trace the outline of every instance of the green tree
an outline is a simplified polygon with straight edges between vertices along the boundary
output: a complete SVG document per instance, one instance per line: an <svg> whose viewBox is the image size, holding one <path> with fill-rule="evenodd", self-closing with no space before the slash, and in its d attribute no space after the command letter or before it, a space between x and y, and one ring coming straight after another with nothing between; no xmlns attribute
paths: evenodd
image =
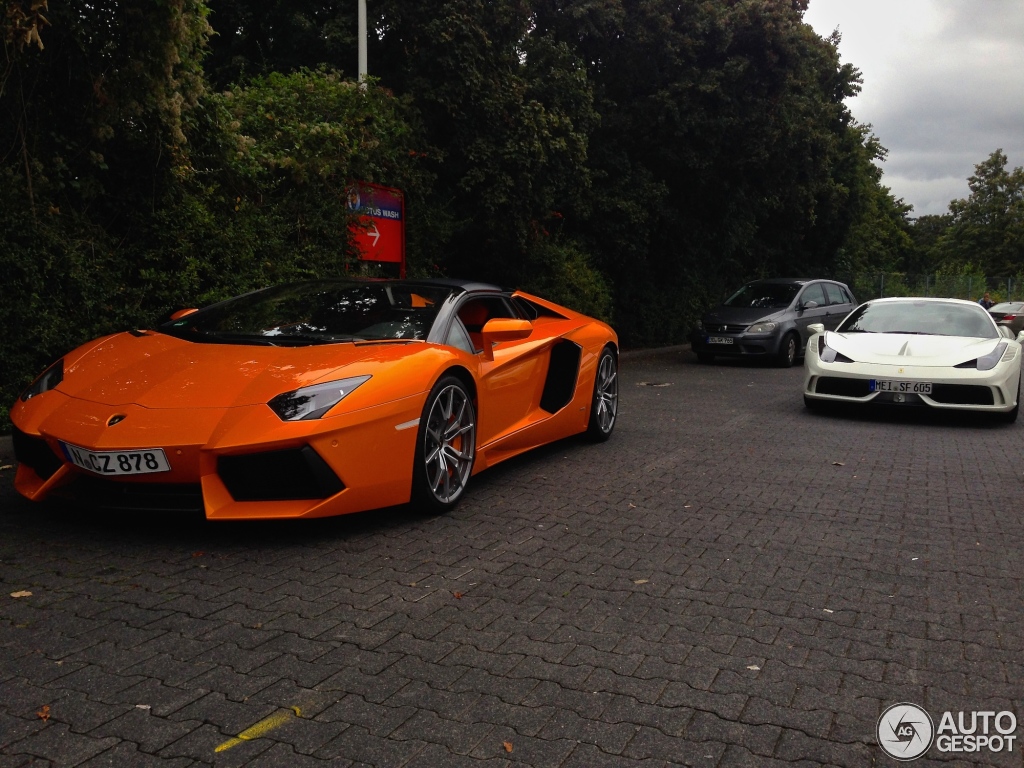
<svg viewBox="0 0 1024 768"><path fill-rule="evenodd" d="M983 162L975 166L975 173L968 180L971 193L967 198L951 201L949 209L951 221L937 242L936 246L946 267L969 262L980 267L989 277L1007 277L1015 275L1024 269L1024 168L1007 169L1008 157L998 148Z"/></svg>
<svg viewBox="0 0 1024 768"><path fill-rule="evenodd" d="M952 217L948 214L921 216L914 220L909 231L912 242L912 251L904 267L907 272L917 274L923 274L932 273L941 266L941 255L937 247L939 241L952 222Z"/></svg>
<svg viewBox="0 0 1024 768"><path fill-rule="evenodd" d="M839 61L836 37L825 41L801 20L805 3L779 0L738 0L726 3L667 0L602 0L541 0L536 3L535 30L567 44L585 64L601 122L590 138L589 159L594 189L571 219L572 231L614 283L619 328L629 344L682 339L701 307L730 285L754 276L831 271L837 250L865 202L856 196L866 174L863 159L867 136L857 128L844 101L859 92L859 72Z"/></svg>

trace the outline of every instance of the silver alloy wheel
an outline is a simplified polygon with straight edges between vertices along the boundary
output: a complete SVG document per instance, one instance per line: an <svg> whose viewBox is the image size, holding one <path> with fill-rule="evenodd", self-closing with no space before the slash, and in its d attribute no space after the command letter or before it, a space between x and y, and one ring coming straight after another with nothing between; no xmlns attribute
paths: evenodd
<svg viewBox="0 0 1024 768"><path fill-rule="evenodd" d="M474 409L465 391L457 384L449 384L438 393L431 406L424 433L424 459L427 483L435 499L445 505L450 505L460 496L466 485L473 465L475 446L475 426Z"/></svg>
<svg viewBox="0 0 1024 768"><path fill-rule="evenodd" d="M617 413L617 399L618 395L617 378L617 373L614 356L609 353L602 356L597 374L595 385L595 415L600 432L604 434L610 433L614 425Z"/></svg>

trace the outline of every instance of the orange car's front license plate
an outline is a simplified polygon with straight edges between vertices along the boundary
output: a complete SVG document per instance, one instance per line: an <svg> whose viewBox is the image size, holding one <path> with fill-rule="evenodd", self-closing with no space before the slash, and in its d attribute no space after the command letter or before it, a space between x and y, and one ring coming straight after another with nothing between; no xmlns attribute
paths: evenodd
<svg viewBox="0 0 1024 768"><path fill-rule="evenodd" d="M127 451L92 451L62 442L60 444L69 461L81 468L94 473L107 476L144 474L171 471L163 448L151 448Z"/></svg>

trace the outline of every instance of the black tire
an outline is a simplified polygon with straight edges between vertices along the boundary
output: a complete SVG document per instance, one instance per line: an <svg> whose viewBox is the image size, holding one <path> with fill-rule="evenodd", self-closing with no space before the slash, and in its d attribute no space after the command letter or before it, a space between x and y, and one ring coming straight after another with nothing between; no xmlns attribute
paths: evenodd
<svg viewBox="0 0 1024 768"><path fill-rule="evenodd" d="M598 362L586 437L593 442L604 442L610 438L617 419L618 386L617 379L617 358L611 347L604 347Z"/></svg>
<svg viewBox="0 0 1024 768"><path fill-rule="evenodd" d="M712 353L704 351L696 351L696 355L699 362L703 364L710 364L714 362L715 357Z"/></svg>
<svg viewBox="0 0 1024 768"><path fill-rule="evenodd" d="M426 401L419 425L413 471L412 501L422 511L429 514L440 514L454 507L462 497L471 475L475 454L476 425L474 405L465 385L456 376L444 376L433 387Z"/></svg>
<svg viewBox="0 0 1024 768"><path fill-rule="evenodd" d="M794 333L790 332L785 335L781 341L778 353L776 358L776 362L779 367L786 368L792 367L797 358L799 350L799 345L798 336Z"/></svg>

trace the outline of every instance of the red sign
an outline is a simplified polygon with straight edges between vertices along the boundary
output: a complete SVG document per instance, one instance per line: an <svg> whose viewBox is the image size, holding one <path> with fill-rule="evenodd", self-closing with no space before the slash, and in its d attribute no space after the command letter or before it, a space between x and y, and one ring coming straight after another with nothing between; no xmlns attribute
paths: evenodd
<svg viewBox="0 0 1024 768"><path fill-rule="evenodd" d="M360 253L360 260L398 265L399 277L405 277L404 195L400 190L364 182L356 182L349 190L348 209L358 215L351 227L354 242Z"/></svg>

